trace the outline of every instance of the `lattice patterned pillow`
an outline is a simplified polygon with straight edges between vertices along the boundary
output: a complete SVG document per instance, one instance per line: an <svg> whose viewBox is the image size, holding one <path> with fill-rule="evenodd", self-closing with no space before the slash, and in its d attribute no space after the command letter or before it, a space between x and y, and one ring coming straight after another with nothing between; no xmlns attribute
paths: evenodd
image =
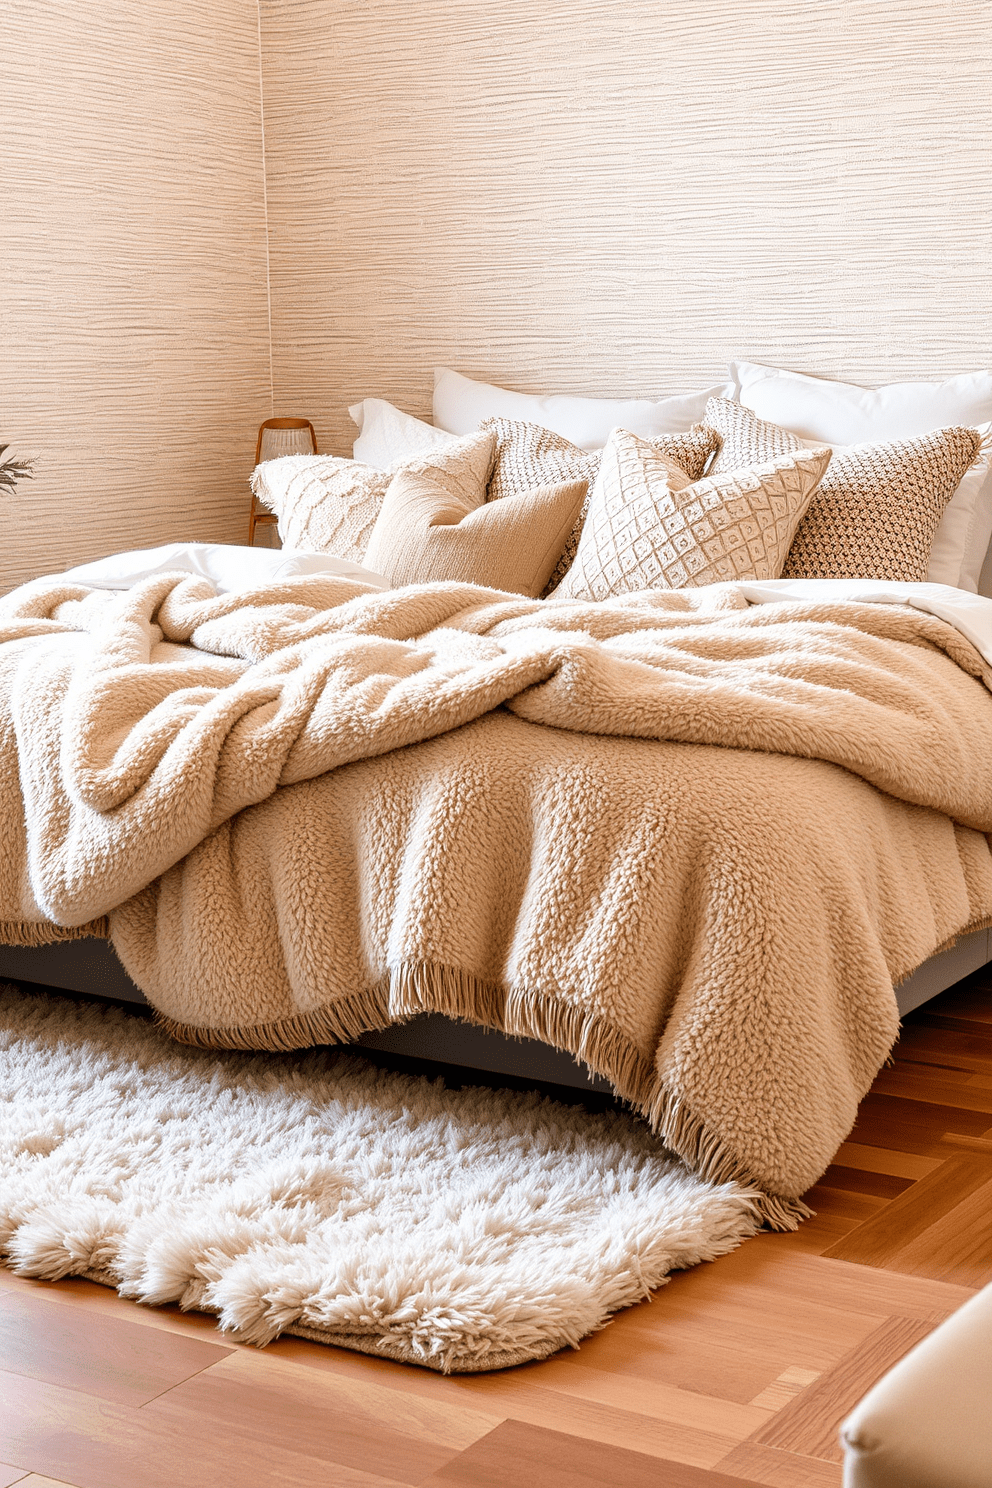
<svg viewBox="0 0 992 1488"><path fill-rule="evenodd" d="M800 521L831 457L829 449L803 449L730 474L689 482L678 466L649 443L620 428L610 436L589 501L589 509L573 565L553 595L553 600L595 600L644 589L696 587L725 580L777 578Z"/></svg>
<svg viewBox="0 0 992 1488"><path fill-rule="evenodd" d="M495 434L496 446L487 499L491 501L521 494L536 487L580 480L587 481L591 490L599 469L602 451L584 451L559 434L535 424L503 418L491 418L479 427ZM718 447L718 438L712 430L699 426L690 432L656 437L647 442L681 468L690 480L701 478L710 454ZM573 563L588 506L588 501L583 506L545 589L548 594L557 587Z"/></svg>
<svg viewBox="0 0 992 1488"><path fill-rule="evenodd" d="M976 430L956 426L902 441L849 446L836 452L800 526L782 571L784 577L863 578L925 582L934 538L941 516L966 470L979 453L981 441ZM803 440L732 401L714 398L708 403L704 422L720 435L721 445L710 474L728 471L803 448Z"/></svg>
<svg viewBox="0 0 992 1488"><path fill-rule="evenodd" d="M361 563L390 483L398 472L427 473L455 497L487 481L494 444L492 433L476 433L453 441L448 447L396 462L382 471L348 459L329 456L288 456L259 465L252 476L252 487L259 499L277 515L279 535L284 547L322 552Z"/></svg>

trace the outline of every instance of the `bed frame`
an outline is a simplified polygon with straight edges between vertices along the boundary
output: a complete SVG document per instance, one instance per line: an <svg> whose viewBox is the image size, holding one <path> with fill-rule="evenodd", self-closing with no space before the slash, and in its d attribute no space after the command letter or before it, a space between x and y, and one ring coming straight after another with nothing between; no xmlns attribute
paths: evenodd
<svg viewBox="0 0 992 1488"><path fill-rule="evenodd" d="M436 1013L421 1014L402 1024L362 1036L357 1045L389 1053L537 1081L609 1093L608 1081L588 1071L572 1056L533 1039L515 1038ZM143 1004L148 1002L126 972L108 940L89 938L38 947L0 946L0 978ZM896 989L897 1004L903 1016L974 971L992 961L992 928L965 935L951 948L929 959Z"/></svg>

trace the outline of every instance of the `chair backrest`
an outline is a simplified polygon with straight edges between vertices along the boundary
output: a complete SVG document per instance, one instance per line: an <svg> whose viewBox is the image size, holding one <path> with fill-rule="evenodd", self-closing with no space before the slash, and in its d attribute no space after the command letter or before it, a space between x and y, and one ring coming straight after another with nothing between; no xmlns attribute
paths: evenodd
<svg viewBox="0 0 992 1488"><path fill-rule="evenodd" d="M318 453L314 428L310 420L295 418L273 418L263 422L259 429L256 449L255 464L289 454Z"/></svg>

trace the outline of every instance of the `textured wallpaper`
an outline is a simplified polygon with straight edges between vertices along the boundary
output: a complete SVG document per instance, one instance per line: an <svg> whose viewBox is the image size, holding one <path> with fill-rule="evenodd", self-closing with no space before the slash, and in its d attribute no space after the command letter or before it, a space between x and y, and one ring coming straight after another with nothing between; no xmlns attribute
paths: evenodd
<svg viewBox="0 0 992 1488"><path fill-rule="evenodd" d="M869 382L940 375L988 364L992 354L992 46L986 1L800 0L625 0L500 0L218 0L200 9L171 0L5 0L0 108L0 438L40 452L39 477L1 508L0 587L110 550L183 538L244 540L247 476L258 422L272 411L312 417L323 449L349 452L348 402L372 393L426 414L435 362L521 389L647 395L707 385L734 354ZM269 228L272 334L270 342L265 218Z"/></svg>
<svg viewBox="0 0 992 1488"><path fill-rule="evenodd" d="M271 410L257 11L253 0L216 0L202 8L175 0L45 0L4 0L2 36L3 80L0 86L0 440L40 453L39 474L1 507L0 591L23 579L111 551L187 538L245 541L248 477L258 424Z"/></svg>
<svg viewBox="0 0 992 1488"><path fill-rule="evenodd" d="M544 0L419 0L261 0L277 410L308 413L329 447L346 453L353 433L344 411L349 400L373 393L425 414L434 362L522 389L644 395L707 385L735 353L818 373L874 381L947 374L988 364L992 355L992 32L987 1L877 0L665 0Z"/></svg>

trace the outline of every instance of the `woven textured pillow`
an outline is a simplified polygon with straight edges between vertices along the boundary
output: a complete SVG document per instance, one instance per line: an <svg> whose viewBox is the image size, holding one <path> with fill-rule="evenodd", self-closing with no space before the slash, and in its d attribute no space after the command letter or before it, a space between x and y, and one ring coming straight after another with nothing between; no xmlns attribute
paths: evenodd
<svg viewBox="0 0 992 1488"><path fill-rule="evenodd" d="M783 570L784 577L874 579L925 582L936 528L964 473L980 451L981 439L973 429L952 427L914 438L875 444L853 445L836 452L797 532ZM710 473L725 472L804 447L797 435L763 419L736 402L714 398L707 406L705 424L717 431L722 442Z"/></svg>
<svg viewBox="0 0 992 1488"><path fill-rule="evenodd" d="M520 494L537 486L585 479L591 489L598 473L602 451L585 452L561 435L536 424L503 418L485 420L480 428L494 432L496 444L487 500L493 501ZM653 438L648 442L682 469L690 481L701 478L710 454L717 448L719 441L714 431L701 426L689 432ZM574 560L587 509L585 502L547 584L546 592L552 592L566 575Z"/></svg>
<svg viewBox="0 0 992 1488"><path fill-rule="evenodd" d="M644 589L697 587L718 581L777 578L799 523L830 460L829 449L800 450L729 474L689 482L678 466L649 443L622 429L614 430L603 454L574 563L555 593L552 600L595 600Z"/></svg>
<svg viewBox="0 0 992 1488"><path fill-rule="evenodd" d="M401 472L391 482L371 536L365 562L397 587L410 583L454 580L536 597L541 591L588 491L585 480L539 487L497 502L485 502L485 481L481 481L476 491L455 495L438 483L435 472Z"/></svg>
<svg viewBox="0 0 992 1488"><path fill-rule="evenodd" d="M328 553L357 562L363 562L370 537L391 480L398 472L430 473L450 492L473 490L487 481L494 445L493 435L476 433L453 441L449 446L396 462L383 471L343 458L328 456L288 456L258 465L252 478L252 488L259 499L277 515L280 538L284 547Z"/></svg>

